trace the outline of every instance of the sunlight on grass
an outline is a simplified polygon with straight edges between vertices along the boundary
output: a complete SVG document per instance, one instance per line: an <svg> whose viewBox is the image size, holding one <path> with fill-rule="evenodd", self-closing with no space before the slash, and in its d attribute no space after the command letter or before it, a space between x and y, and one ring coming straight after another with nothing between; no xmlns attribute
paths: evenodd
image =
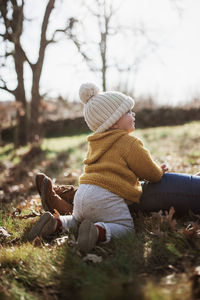
<svg viewBox="0 0 200 300"><path fill-rule="evenodd" d="M47 151L49 151L53 153L57 153L62 151L67 150L70 148L73 150L75 147L79 147L81 144L86 143L87 134L81 134L83 135L76 136L64 137L52 138L44 139L42 146L42 150L49 152Z"/></svg>
<svg viewBox="0 0 200 300"><path fill-rule="evenodd" d="M31 221L29 220L22 219L11 217L13 216L9 216L5 218L5 216L2 216L2 226L6 227L7 231L11 234L12 234L11 239L15 238L19 238L23 236L24 232L24 230L31 226ZM23 211L23 215L29 212L31 211Z"/></svg>
<svg viewBox="0 0 200 300"><path fill-rule="evenodd" d="M15 149L13 144L8 144L0 148L0 161L4 162L3 161L5 160L12 161L13 164L17 164L20 160L20 156L21 156L27 152L29 148L29 146L24 146L17 149Z"/></svg>
<svg viewBox="0 0 200 300"><path fill-rule="evenodd" d="M64 164L60 166L64 174L64 166L66 161L66 165L69 165L71 169L75 169L79 168L82 164L83 159L87 149L87 134L81 134L83 135L66 137L51 138L45 139L42 145L42 150L45 151L47 160L48 159L56 159L55 163L54 162L51 166L51 170L49 171L56 173L56 167L58 170L59 162L63 160L59 158L59 153L66 153L67 156L65 161L63 161ZM54 164L55 164L55 168L54 169Z"/></svg>
<svg viewBox="0 0 200 300"><path fill-rule="evenodd" d="M142 129L136 130L134 134L138 137L141 138L145 146L145 147L149 149L153 157L159 164L164 162L169 164L170 171L175 172L195 174L199 171L200 159L199 144L200 146L200 122L192 122L184 125L178 126L171 126L152 128Z"/></svg>
<svg viewBox="0 0 200 300"><path fill-rule="evenodd" d="M3 161L4 159L8 159L13 152L14 148L14 145L12 144L8 144L2 147L1 145L0 150L0 161Z"/></svg>
<svg viewBox="0 0 200 300"><path fill-rule="evenodd" d="M12 204L7 215L5 209L0 211L0 226L4 226L11 235L6 242L0 242L0 288L3 292L0 296L3 300L5 295L10 299L46 299L54 296L61 300L65 296L81 300L96 299L102 300L111 299L180 300L193 299L191 277L195 266L200 266L199 252L200 248L200 240L198 235L192 239L187 238L181 230L187 226L187 219L177 220L180 230L174 232L164 228L159 236L158 222L150 216L134 216L136 233L119 240L114 240L110 243L96 248L92 253L102 257L102 262L98 264L83 261L83 257L77 254L74 249L65 244L59 247L54 239L50 241L44 241L37 246L27 242L27 233L37 218L23 219L12 216ZM142 139L145 145L159 163L166 162L170 165L170 171L192 174L200 171L200 122L192 122L181 126L171 126L136 130L133 134ZM76 136L51 138L44 139L41 146L43 151L38 156L25 163L32 163L36 171L41 170L51 175L55 178L63 179L65 184L70 182L75 183L83 168L83 160L87 151L87 133ZM0 161L3 163L20 161L21 157L29 149L25 147L15 150L12 144L0 148ZM22 209L21 215L29 213L30 210ZM10 242L14 239L18 239L15 245ZM1 174L0 180L4 178L4 173Z"/></svg>

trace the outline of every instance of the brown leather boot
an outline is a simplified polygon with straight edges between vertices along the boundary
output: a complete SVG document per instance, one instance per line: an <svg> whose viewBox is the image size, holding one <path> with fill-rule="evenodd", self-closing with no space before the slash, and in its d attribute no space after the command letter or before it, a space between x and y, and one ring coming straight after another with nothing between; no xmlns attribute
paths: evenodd
<svg viewBox="0 0 200 300"><path fill-rule="evenodd" d="M39 195L41 195L41 189L42 183L46 175L43 173L37 173L35 178L35 182Z"/></svg>
<svg viewBox="0 0 200 300"><path fill-rule="evenodd" d="M64 185L60 186L53 186L53 189L58 196L59 194L59 196L70 204L73 205L73 200L76 192L78 188L71 185ZM36 176L35 180L37 189L41 197L41 190L43 181L46 176L44 173L38 173Z"/></svg>
<svg viewBox="0 0 200 300"><path fill-rule="evenodd" d="M74 187L73 185L63 185L61 186L57 186L53 187L54 190L56 194L57 194L63 199L70 204L73 205L73 201L75 194L78 189L78 187Z"/></svg>
<svg viewBox="0 0 200 300"><path fill-rule="evenodd" d="M41 187L41 195L42 205L44 209L49 211L53 213L55 208L60 214L64 215L65 214L71 214L73 210L73 205L68 203L62 198L58 195L56 193L53 188L53 185L51 179L46 176L45 177L43 180Z"/></svg>
<svg viewBox="0 0 200 300"><path fill-rule="evenodd" d="M37 236L39 237L46 238L50 235L56 231L57 227L57 219L49 212L45 212L39 219L35 224L30 231L28 235L28 239L31 243Z"/></svg>

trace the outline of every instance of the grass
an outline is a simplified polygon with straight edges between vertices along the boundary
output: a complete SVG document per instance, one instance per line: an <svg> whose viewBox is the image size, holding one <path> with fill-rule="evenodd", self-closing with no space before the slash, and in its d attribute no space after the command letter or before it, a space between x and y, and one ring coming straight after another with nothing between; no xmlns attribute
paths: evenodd
<svg viewBox="0 0 200 300"><path fill-rule="evenodd" d="M136 231L134 235L128 235L120 240L116 240L95 249L92 253L102 258L102 262L85 261L83 256L79 255L69 243L60 244L56 235L52 240L37 241L31 244L27 240L27 233L38 217L30 218L23 218L33 209L39 213L41 206L36 191L32 188L26 199L26 194L23 190L19 195L13 192L8 204L5 202L0 212L0 226L4 226L11 235L6 239L0 238L0 299L66 299L70 298L88 300L117 299L180 300L198 299L200 292L198 285L199 276L194 269L200 265L199 250L200 252L199 226L193 235L187 236L184 231L188 224L199 224L199 216L178 217L176 228L172 230L159 222L160 215L133 215ZM195 173L199 171L200 159L199 143L200 139L200 122L193 122L180 126L164 127L136 130L135 134L142 139L145 145L151 152L154 158L160 163L167 161L172 171L187 173ZM57 183L72 184L77 184L77 179L83 169L82 162L87 150L86 134L77 136L44 139L41 146L42 150L40 154L35 156L25 165L28 174L40 170L57 179ZM0 161L2 165L1 182L12 168L24 166L23 158L29 148L23 148L15 150L11 144L0 148ZM20 184L24 183L24 189L29 187L28 183L34 175L30 177L20 177ZM20 209L19 214L12 214L16 206Z"/></svg>

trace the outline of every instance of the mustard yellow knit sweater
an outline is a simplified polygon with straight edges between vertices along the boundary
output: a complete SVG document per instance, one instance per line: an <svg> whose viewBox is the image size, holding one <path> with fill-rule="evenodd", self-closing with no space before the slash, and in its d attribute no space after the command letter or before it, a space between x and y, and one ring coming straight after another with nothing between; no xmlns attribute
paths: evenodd
<svg viewBox="0 0 200 300"><path fill-rule="evenodd" d="M162 177L162 170L153 160L148 150L143 145L140 139L130 135L126 131L116 129L118 130L112 130L105 132L91 135L87 138L89 142L87 156L84 160L85 167L84 172L80 177L80 184L93 184L104 188L114 193L127 200L134 202L138 202L142 193L141 185L138 179L143 179L152 182L158 182Z"/></svg>

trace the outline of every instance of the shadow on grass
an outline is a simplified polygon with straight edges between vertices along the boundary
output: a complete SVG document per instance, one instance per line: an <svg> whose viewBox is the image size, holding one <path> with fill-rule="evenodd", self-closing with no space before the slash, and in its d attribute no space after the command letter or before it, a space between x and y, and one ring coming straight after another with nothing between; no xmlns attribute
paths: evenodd
<svg viewBox="0 0 200 300"><path fill-rule="evenodd" d="M64 264L62 268L60 289L61 293L60 299L69 299L73 296L76 299L95 299L100 300L115 299L188 299L187 295L191 296L193 292L191 288L191 275L195 266L198 266L200 262L199 254L200 246L199 239L189 240L181 233L174 231L161 232L160 236L147 233L145 229L147 225L143 217L135 221L137 232L129 235L119 240L114 240L108 244L96 248L92 253L102 256L103 259L101 263L93 263L83 261L83 257L78 256L72 249L66 248ZM168 275L173 276L174 284L164 286L165 291L163 292L163 281ZM183 224L188 219L184 218L179 218L179 222ZM175 292L176 284L183 290ZM183 278L187 278L187 284L182 287L186 279ZM171 298L166 298L166 295L173 297ZM150 218L148 222L152 222ZM152 228L153 231L157 228Z"/></svg>
<svg viewBox="0 0 200 300"><path fill-rule="evenodd" d="M74 151L72 147L66 150L60 151L56 151L48 150L44 151L39 148L38 153L34 155L27 159L22 157L21 161L11 169L12 174L16 179L16 183L21 182L27 178L27 174L30 170L32 172L35 168L40 169L40 166L45 165L45 168L42 167L44 173L48 176L53 177L58 176L63 173L63 171L67 166L68 168L68 161L71 153ZM54 158L48 158L48 154L53 154Z"/></svg>
<svg viewBox="0 0 200 300"><path fill-rule="evenodd" d="M50 160L49 165L48 163L45 169L45 174L46 174L51 177L52 176L57 176L62 173L63 173L63 171L68 165L68 160L70 156L70 155L73 151L73 148L70 148L68 149L60 152L50 151L51 150L45 151L46 155L50 153L56 153L56 156Z"/></svg>
<svg viewBox="0 0 200 300"><path fill-rule="evenodd" d="M120 240L114 240L110 243L93 251L95 254L103 257L103 261L98 264L84 262L82 257L79 256L69 248L66 249L64 265L63 264L61 279L61 299L69 299L72 297L75 299L102 299L100 300L109 299L143 299L142 282L138 276L138 273L141 272L144 267L144 237L141 233L140 237L139 235L131 234Z"/></svg>
<svg viewBox="0 0 200 300"><path fill-rule="evenodd" d="M190 242L182 235L176 232L166 232L166 235L161 236L149 235L145 230L147 224L144 217L135 218L136 234L130 234L121 239L117 239L113 240L108 244L99 245L92 253L102 257L102 263L97 263L87 262L70 247L67 245L57 248L53 240L47 241L51 250L56 252L46 262L50 266L55 264L59 271L47 273L45 281L39 276L36 283L33 284L34 273L29 273L28 269L22 275L19 267L18 281L22 279L23 286L26 286L23 280L24 277L27 283L27 276L30 282L28 287L30 291L35 290L40 291L41 285L48 289L47 281L51 283L51 292L55 299L69 299L92 300L123 299L127 300L132 299L147 299L151 300L158 299L194 299L183 296L185 291L191 294L191 289L189 285L183 291L180 297L164 298L161 281L166 276L170 274L175 274L174 280L178 280L179 274L184 273L188 276L188 267L200 264L199 251L200 249L199 240L195 240ZM32 220L27 220L26 227L21 236L20 241L20 245L26 243L27 239L27 233L34 223ZM35 245L35 251L40 251L40 255L44 252L44 256L40 263L41 273L44 268L43 264L43 260L48 251L48 248L41 248L40 245ZM175 284L170 286L166 284L165 289L170 296L173 296L173 291ZM19 231L22 226L21 220L17 220L16 224L12 223ZM21 255L18 250L17 254L20 259ZM152 223L151 218L147 221ZM177 281L178 286L182 284ZM50 245L54 245L52 250ZM13 258L14 262L18 260ZM15 263L13 266L17 268ZM187 261L187 256L190 262ZM193 273L189 272L190 276Z"/></svg>

